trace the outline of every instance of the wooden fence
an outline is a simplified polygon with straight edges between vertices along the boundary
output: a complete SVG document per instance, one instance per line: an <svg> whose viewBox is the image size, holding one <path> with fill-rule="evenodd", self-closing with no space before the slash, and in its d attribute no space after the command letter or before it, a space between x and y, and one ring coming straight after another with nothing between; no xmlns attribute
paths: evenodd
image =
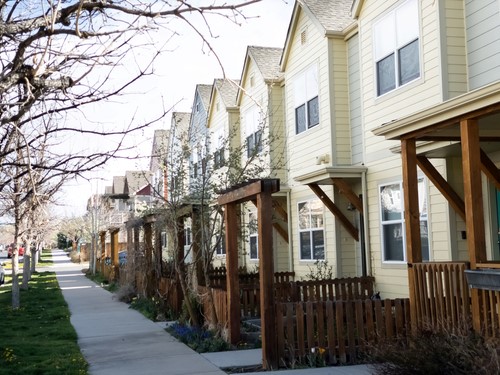
<svg viewBox="0 0 500 375"><path fill-rule="evenodd" d="M374 294L374 277L364 277L340 278L333 279L321 280L301 281L286 283L276 283L276 297L279 302L299 302L316 301L370 299Z"/></svg>
<svg viewBox="0 0 500 375"><path fill-rule="evenodd" d="M205 318L211 325L216 323L220 326L224 327L227 323L228 319L227 304L227 293L225 290L218 288L213 288L201 286L198 286L198 291L200 298L200 303L202 304ZM208 293L211 291L214 302L216 317L210 316L211 307L210 307Z"/></svg>
<svg viewBox="0 0 500 375"><path fill-rule="evenodd" d="M405 337L410 329L409 299L383 300L368 300L351 301L302 302L276 303L277 322L278 351L282 364L287 365L297 362L331 365L353 362L369 343L374 343L386 338Z"/></svg>
<svg viewBox="0 0 500 375"><path fill-rule="evenodd" d="M463 328L463 324L471 319L471 308L470 293L465 275L465 269L468 269L468 263L464 262L427 262L425 263L416 263L412 265L414 272L414 277L416 322L418 328L444 328L448 330L452 330L456 328Z"/></svg>
<svg viewBox="0 0 500 375"><path fill-rule="evenodd" d="M488 290L479 290L479 298L481 318L481 323L483 335L486 337L500 337L500 291Z"/></svg>

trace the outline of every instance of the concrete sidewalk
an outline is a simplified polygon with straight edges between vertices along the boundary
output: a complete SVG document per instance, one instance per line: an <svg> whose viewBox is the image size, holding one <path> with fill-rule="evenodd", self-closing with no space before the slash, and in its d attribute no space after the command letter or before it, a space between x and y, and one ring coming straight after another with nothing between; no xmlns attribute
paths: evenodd
<svg viewBox="0 0 500 375"><path fill-rule="evenodd" d="M165 331L165 324L155 323L147 319L141 314L113 298L113 294L107 291L85 277L81 270L85 265L73 264L62 250L53 250L52 255L54 264L53 268L56 273L60 288L71 312L71 322L77 333L79 346L89 365L89 373L93 375L154 374L169 374L173 375L192 374L226 374L221 368L259 365L261 361L261 350L199 354L178 341ZM310 374L317 375L365 375L370 374L368 366L347 366L313 369L289 370L266 372L267 374L294 375Z"/></svg>

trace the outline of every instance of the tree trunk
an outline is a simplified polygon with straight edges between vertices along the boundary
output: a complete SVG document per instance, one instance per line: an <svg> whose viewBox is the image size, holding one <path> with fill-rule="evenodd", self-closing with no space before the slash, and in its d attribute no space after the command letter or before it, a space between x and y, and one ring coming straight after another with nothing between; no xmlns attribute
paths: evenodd
<svg viewBox="0 0 500 375"><path fill-rule="evenodd" d="M191 320L191 324L196 327L200 327L200 322L198 321L198 317L189 297L189 290L188 286L186 282L186 276L184 271L184 267L181 266L176 262L175 266L178 277L184 297L183 302L186 306L189 316Z"/></svg>
<svg viewBox="0 0 500 375"><path fill-rule="evenodd" d="M13 246L14 246L12 258L12 309L20 309L20 289L18 276L19 272L18 251L17 240Z"/></svg>
<svg viewBox="0 0 500 375"><path fill-rule="evenodd" d="M21 289L26 290L28 289L28 283L30 279L31 281L31 248L28 244L25 249L23 264L23 280L22 284Z"/></svg>

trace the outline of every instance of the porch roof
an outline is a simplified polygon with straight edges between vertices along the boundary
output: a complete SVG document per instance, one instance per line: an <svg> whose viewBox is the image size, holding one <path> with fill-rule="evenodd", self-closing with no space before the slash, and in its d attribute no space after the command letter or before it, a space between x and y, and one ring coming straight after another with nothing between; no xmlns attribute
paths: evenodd
<svg viewBox="0 0 500 375"><path fill-rule="evenodd" d="M500 139L500 82L496 82L456 97L422 111L413 114L381 125L373 130L373 135L382 136L389 140L415 139L417 142L426 141L438 142L443 141L448 143L439 145L440 153L428 151L430 156L437 157L444 157L456 152L460 152L460 121L474 119L478 121L479 129L479 139L481 143L481 148L485 151L496 151L500 150L498 143Z"/></svg>
<svg viewBox="0 0 500 375"><path fill-rule="evenodd" d="M331 185L335 185L334 184L332 179L337 178L341 178L346 179L353 178L358 179L362 177L363 173L367 171L367 168L364 166L335 166L333 167L326 167L310 172L298 176L294 178L294 180L303 184Z"/></svg>

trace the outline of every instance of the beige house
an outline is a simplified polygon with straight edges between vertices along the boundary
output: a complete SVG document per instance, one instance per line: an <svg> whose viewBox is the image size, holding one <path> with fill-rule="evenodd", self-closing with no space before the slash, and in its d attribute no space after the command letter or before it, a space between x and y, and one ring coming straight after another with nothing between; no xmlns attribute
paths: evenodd
<svg viewBox="0 0 500 375"><path fill-rule="evenodd" d="M214 184L215 189L225 189L230 183L228 180L228 171L227 162L234 150L239 148L239 111L235 101L239 82L238 80L226 79L215 79L213 83L208 107L207 120L208 139L209 143L207 148L210 156L208 159L205 177L211 181L206 184ZM220 229L222 226L222 217L219 213L211 222L209 226L213 226L215 235L212 238L214 249L214 254L213 267L219 267L225 265L225 260L226 250L224 238L224 234Z"/></svg>
<svg viewBox="0 0 500 375"><path fill-rule="evenodd" d="M241 79L241 86L238 91L236 101L240 111L240 142L242 146L242 164L251 170L255 166L251 175L255 178L281 178L281 191L273 197L274 205L274 227L273 236L274 258L274 267L277 272L291 270L291 256L289 244L288 223L288 197L289 190L286 185L287 173L286 148L286 139L284 127L283 74L280 70L279 62L282 54L282 48L248 46L244 62ZM243 204L242 221L246 226L245 236L243 240L244 254L243 265L251 270L257 268L259 263L257 228L257 213L255 204Z"/></svg>
<svg viewBox="0 0 500 375"><path fill-rule="evenodd" d="M364 208L358 196L363 193L367 167L363 166L360 116L359 109L350 110L349 100L359 106L359 81L355 80L356 72L349 72L350 53L358 52L350 40L355 23L350 14L350 1L306 1L295 4L281 60L281 68L285 75L285 107L288 171L287 184L291 190L290 213L291 240L293 255L293 269L299 277L314 271L317 263L326 261L335 277L355 276L369 273L369 258L366 254L363 220L360 220L359 210Z"/></svg>

